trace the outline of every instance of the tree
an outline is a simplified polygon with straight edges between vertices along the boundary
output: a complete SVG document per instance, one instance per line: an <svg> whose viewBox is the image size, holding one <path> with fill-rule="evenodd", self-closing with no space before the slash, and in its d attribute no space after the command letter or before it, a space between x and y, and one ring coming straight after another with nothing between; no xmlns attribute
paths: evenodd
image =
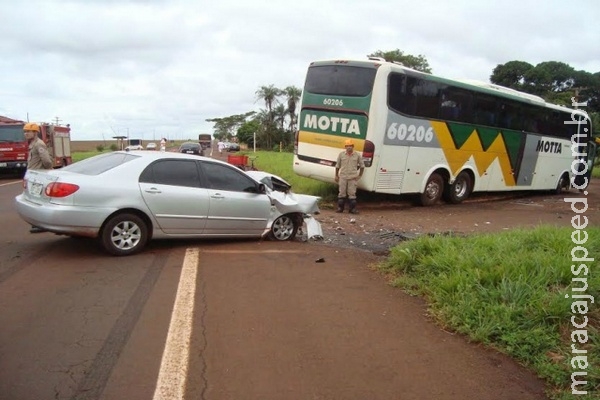
<svg viewBox="0 0 600 400"><path fill-rule="evenodd" d="M505 64L496 66L490 78L491 82L499 85L518 90L523 90L525 83L527 73L535 67L527 62L519 61L510 61Z"/></svg>
<svg viewBox="0 0 600 400"><path fill-rule="evenodd" d="M563 62L551 61L542 62L534 66L528 63L516 60L497 65L494 69L490 78L491 82L500 85L540 96L550 103L573 107L573 99L581 103L587 102L586 111L591 112L600 112L600 73L591 74L585 71L577 71L569 65Z"/></svg>
<svg viewBox="0 0 600 400"><path fill-rule="evenodd" d="M409 68L411 68L422 72L429 73L433 73L426 58L422 55L414 56L415 55L406 54L398 49L390 51L384 52L380 50L368 55L368 57L380 57L384 59L389 62L398 62Z"/></svg>
<svg viewBox="0 0 600 400"><path fill-rule="evenodd" d="M277 88L273 85L267 86L261 86L256 92L257 100L263 100L267 108L268 113L272 116L272 111L275 105L278 103L277 98L281 93L281 90ZM271 117L271 122L274 119Z"/></svg>
<svg viewBox="0 0 600 400"><path fill-rule="evenodd" d="M238 140L242 143L246 143L250 147L254 147L254 139L255 135L258 135L261 127L257 120L253 119L245 122L238 128L237 135Z"/></svg>
<svg viewBox="0 0 600 400"><path fill-rule="evenodd" d="M207 122L214 122L214 131L213 136L217 139L223 139L227 140L236 134L239 127L245 122L247 118L255 114L254 110L243 114L232 115L227 117L219 118L206 119Z"/></svg>
<svg viewBox="0 0 600 400"><path fill-rule="evenodd" d="M296 124L297 120L296 111L297 105L300 99L302 92L302 90L294 86L288 86L283 90L283 94L286 96L287 102L287 106L288 106L287 110L290 120L289 129L293 132L295 132Z"/></svg>
<svg viewBox="0 0 600 400"><path fill-rule="evenodd" d="M257 122L260 128L257 134L257 146L264 148L271 149L276 137L277 130L274 123L272 119L272 113L270 113L266 110L263 109L254 116L253 120Z"/></svg>
<svg viewBox="0 0 600 400"><path fill-rule="evenodd" d="M288 112L284 105L282 104L278 104L273 110L273 120L280 130L283 131L285 130L285 123Z"/></svg>

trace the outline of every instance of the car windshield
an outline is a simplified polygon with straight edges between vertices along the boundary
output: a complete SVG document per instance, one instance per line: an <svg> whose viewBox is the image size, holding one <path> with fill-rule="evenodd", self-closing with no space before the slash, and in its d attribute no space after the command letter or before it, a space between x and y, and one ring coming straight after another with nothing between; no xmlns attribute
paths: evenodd
<svg viewBox="0 0 600 400"><path fill-rule="evenodd" d="M89 158L72 164L61 169L63 170L86 175L98 175L120 165L133 160L139 157L128 153L115 152L105 154Z"/></svg>
<svg viewBox="0 0 600 400"><path fill-rule="evenodd" d="M199 147L199 144L193 143L185 143L181 145L182 150L183 149L194 149Z"/></svg>

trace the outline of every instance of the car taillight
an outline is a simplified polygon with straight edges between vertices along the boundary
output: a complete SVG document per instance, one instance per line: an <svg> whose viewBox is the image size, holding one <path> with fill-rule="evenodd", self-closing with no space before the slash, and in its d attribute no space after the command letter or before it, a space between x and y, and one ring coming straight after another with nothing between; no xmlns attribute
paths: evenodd
<svg viewBox="0 0 600 400"><path fill-rule="evenodd" d="M46 186L45 191L46 196L51 197L65 197L70 195L74 193L79 189L78 185L67 183L53 182Z"/></svg>
<svg viewBox="0 0 600 400"><path fill-rule="evenodd" d="M365 166L365 167L369 167L372 165L375 149L374 143L368 140L365 140L364 144L363 149L362 155Z"/></svg>

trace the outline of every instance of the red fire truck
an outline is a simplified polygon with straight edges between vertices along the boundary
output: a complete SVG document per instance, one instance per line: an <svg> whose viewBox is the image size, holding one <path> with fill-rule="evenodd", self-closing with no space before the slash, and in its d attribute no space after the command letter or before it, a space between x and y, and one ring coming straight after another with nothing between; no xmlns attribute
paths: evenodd
<svg viewBox="0 0 600 400"><path fill-rule="evenodd" d="M25 139L23 129L26 122L0 116L0 172L4 171L17 172L23 174L27 168L28 150L28 144ZM71 164L70 129L69 125L63 126L44 123L39 123L41 132L39 136L46 144L49 152L54 161L54 168L59 168Z"/></svg>

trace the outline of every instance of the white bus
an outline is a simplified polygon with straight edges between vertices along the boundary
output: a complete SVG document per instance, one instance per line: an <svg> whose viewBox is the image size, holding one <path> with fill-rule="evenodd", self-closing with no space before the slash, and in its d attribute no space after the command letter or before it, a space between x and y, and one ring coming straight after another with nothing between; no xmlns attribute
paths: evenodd
<svg viewBox="0 0 600 400"><path fill-rule="evenodd" d="M460 203L475 191L548 190L568 190L572 183L582 190L589 180L595 150L590 119L585 112L546 103L542 98L488 83L445 79L410 69L378 58L366 60L337 60L312 62L309 66L303 90L293 165L295 174L333 183L336 160L346 138L354 139L356 150L362 153L366 167L358 188L365 191L394 194L418 194L422 205L431 205L443 199L451 203Z"/></svg>

